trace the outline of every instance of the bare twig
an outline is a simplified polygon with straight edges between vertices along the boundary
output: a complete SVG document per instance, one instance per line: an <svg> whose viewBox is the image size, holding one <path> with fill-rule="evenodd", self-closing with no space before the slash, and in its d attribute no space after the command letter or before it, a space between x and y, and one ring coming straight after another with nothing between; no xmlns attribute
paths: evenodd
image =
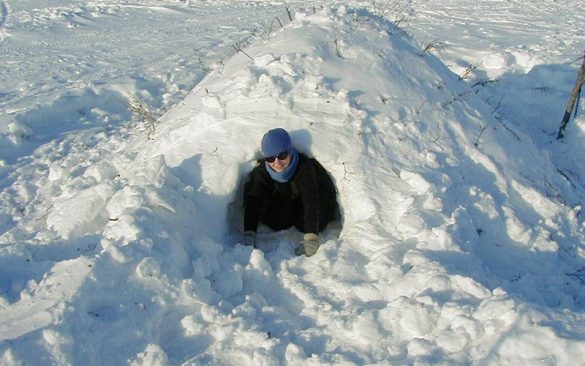
<svg viewBox="0 0 585 366"><path fill-rule="evenodd" d="M416 115L419 115L421 112L423 108L426 103L426 100L422 100L424 101L420 104L421 105L417 107L416 111Z"/></svg>
<svg viewBox="0 0 585 366"><path fill-rule="evenodd" d="M504 128L509 132L519 141L523 141L521 137L513 130L503 122L501 118L497 118L497 119Z"/></svg>
<svg viewBox="0 0 585 366"><path fill-rule="evenodd" d="M206 65L205 64L202 60L201 57L198 57L198 62L201 66L203 71L205 72L209 72L213 70L212 69Z"/></svg>
<svg viewBox="0 0 585 366"><path fill-rule="evenodd" d="M545 177L544 181L545 185L545 187L550 189L552 191L547 191L549 190L545 189L546 196L555 199L562 204L565 205L568 203L566 201L559 190Z"/></svg>
<svg viewBox="0 0 585 366"><path fill-rule="evenodd" d="M557 140L564 138L566 128L569 122L572 111L579 98L583 84L585 83L585 55L583 58L583 62L579 70L576 82L571 93L562 121L557 134Z"/></svg>
<svg viewBox="0 0 585 366"><path fill-rule="evenodd" d="M334 41L334 42L336 49L336 54L339 58L343 58L342 54L341 53L339 42L337 38Z"/></svg>
<svg viewBox="0 0 585 366"><path fill-rule="evenodd" d="M219 74L217 75L222 75L225 65L221 60L214 64L214 70Z"/></svg>
<svg viewBox="0 0 585 366"><path fill-rule="evenodd" d="M502 100L500 100L496 106L494 108L491 113L495 118L499 120L502 117L498 117L498 115L496 115L497 111L502 107Z"/></svg>
<svg viewBox="0 0 585 366"><path fill-rule="evenodd" d="M532 90L538 91L543 93L551 91L553 88L550 86L542 86L538 87L533 87Z"/></svg>
<svg viewBox="0 0 585 366"><path fill-rule="evenodd" d="M572 273L566 273L567 276L569 276L577 278L581 284L585 284L585 267Z"/></svg>
<svg viewBox="0 0 585 366"><path fill-rule="evenodd" d="M469 65L463 73L463 74L459 76L459 80L463 80L469 78L470 74L476 69L477 69L478 65Z"/></svg>
<svg viewBox="0 0 585 366"><path fill-rule="evenodd" d="M267 38L266 40L267 42L271 40L270 39L273 28L275 20L274 19L271 23L267 33Z"/></svg>
<svg viewBox="0 0 585 366"><path fill-rule="evenodd" d="M347 169L346 162L342 162L342 163L344 170L344 174L341 180L342 181L351 181L347 178L345 177L348 175L354 175L357 173L352 172Z"/></svg>
<svg viewBox="0 0 585 366"><path fill-rule="evenodd" d="M570 176L562 170L560 169L556 169L558 173L566 179L569 183L571 187L576 188L576 186L573 182ZM574 174L573 172L569 170L569 174Z"/></svg>
<svg viewBox="0 0 585 366"><path fill-rule="evenodd" d="M394 24L398 27L401 23L406 21L410 18L408 17L410 16L402 14L402 16L398 17L394 20Z"/></svg>
<svg viewBox="0 0 585 366"><path fill-rule="evenodd" d="M425 47L419 54L420 56L424 56L427 53L429 53L434 49L440 48L443 44L436 39L428 43Z"/></svg>
<svg viewBox="0 0 585 366"><path fill-rule="evenodd" d="M442 104L443 109L444 108L452 104L457 101L461 101L466 96L474 93L475 92L471 90L459 94L455 96L450 100L449 101Z"/></svg>
<svg viewBox="0 0 585 366"><path fill-rule="evenodd" d="M479 142L483 134L487 128L486 126L482 126L479 134L474 144L475 147L477 147L479 146Z"/></svg>
<svg viewBox="0 0 585 366"><path fill-rule="evenodd" d="M474 83L471 87L474 88L478 86L485 86L492 83L497 83L500 81L497 79L489 79L487 80L481 80Z"/></svg>
<svg viewBox="0 0 585 366"><path fill-rule="evenodd" d="M240 52L246 56L251 60L254 61L254 59L248 54L243 50L240 44L241 43L235 43L234 42L233 47L236 52Z"/></svg>
<svg viewBox="0 0 585 366"><path fill-rule="evenodd" d="M378 1L372 0L372 6L374 14L375 14L383 18L390 14L396 7L398 7L399 3L398 1L392 0Z"/></svg>

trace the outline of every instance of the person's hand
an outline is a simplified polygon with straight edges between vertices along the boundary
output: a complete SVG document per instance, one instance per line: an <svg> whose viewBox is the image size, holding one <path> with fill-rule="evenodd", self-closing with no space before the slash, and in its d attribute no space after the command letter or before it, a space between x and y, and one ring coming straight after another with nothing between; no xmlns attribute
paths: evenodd
<svg viewBox="0 0 585 366"><path fill-rule="evenodd" d="M239 242L240 244L248 246L255 246L256 242L256 232L250 231L246 231L243 235Z"/></svg>
<svg viewBox="0 0 585 366"><path fill-rule="evenodd" d="M307 233L303 235L303 240L299 246L294 252L298 255L304 255L308 257L314 255L317 251L319 247L319 235L315 233Z"/></svg>

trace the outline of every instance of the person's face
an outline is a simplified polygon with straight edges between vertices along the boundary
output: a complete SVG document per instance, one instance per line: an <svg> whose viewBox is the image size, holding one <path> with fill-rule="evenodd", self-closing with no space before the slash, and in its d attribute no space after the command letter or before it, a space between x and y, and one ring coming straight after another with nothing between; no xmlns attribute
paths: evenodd
<svg viewBox="0 0 585 366"><path fill-rule="evenodd" d="M272 162L267 160L268 163L271 168L275 171L279 173L283 171L287 168L290 163L291 159L291 154L285 154L281 153L274 157L275 158ZM283 159L279 158L279 155L281 158L283 154L287 156Z"/></svg>

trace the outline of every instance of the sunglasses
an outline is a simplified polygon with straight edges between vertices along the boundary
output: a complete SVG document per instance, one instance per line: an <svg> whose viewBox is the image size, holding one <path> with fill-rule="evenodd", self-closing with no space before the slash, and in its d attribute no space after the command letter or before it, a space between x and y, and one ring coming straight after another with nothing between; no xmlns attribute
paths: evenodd
<svg viewBox="0 0 585 366"><path fill-rule="evenodd" d="M265 160L267 162L272 163L277 159L282 161L283 160L287 159L288 155L289 157L289 153L288 151L284 151L277 154L277 155L266 157Z"/></svg>

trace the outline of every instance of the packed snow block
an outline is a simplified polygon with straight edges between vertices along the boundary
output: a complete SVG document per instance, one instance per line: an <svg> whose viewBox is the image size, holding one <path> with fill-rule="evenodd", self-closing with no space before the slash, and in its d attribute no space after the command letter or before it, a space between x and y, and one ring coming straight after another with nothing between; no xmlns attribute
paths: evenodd
<svg viewBox="0 0 585 366"><path fill-rule="evenodd" d="M107 203L106 208L111 218L116 220L129 211L141 206L145 203L146 200L144 192L136 187L130 186L125 186L114 194L109 202Z"/></svg>
<svg viewBox="0 0 585 366"><path fill-rule="evenodd" d="M435 326L439 315L433 307L427 305L408 298L404 296L400 296L387 307L379 311L378 320L381 327L385 330L391 332L404 340L423 339L427 337L431 333Z"/></svg>
<svg viewBox="0 0 585 366"><path fill-rule="evenodd" d="M159 262L155 258L147 257L140 261L140 262L136 267L136 273L141 279L156 278L161 275L161 267Z"/></svg>
<svg viewBox="0 0 585 366"><path fill-rule="evenodd" d="M111 185L103 183L86 189L81 191L76 194L64 199L56 201L51 211L47 217L47 225L58 233L63 239L71 239L85 234L99 231L104 227L108 220L107 212L105 209L107 203L114 194L115 190Z"/></svg>
<svg viewBox="0 0 585 366"><path fill-rule="evenodd" d="M135 359L130 362L130 365L134 366L149 365L155 365L164 366L169 365L169 361L168 356L164 351L158 344L150 343L143 352L139 353Z"/></svg>
<svg viewBox="0 0 585 366"><path fill-rule="evenodd" d="M109 221L103 232L104 236L120 244L126 244L145 236L150 232L149 227L154 225L144 216L155 215L150 211L160 208L170 212L174 211L171 204L167 203L164 190L159 193L169 178L169 173L163 156L158 156L144 161L136 161L133 167L120 173L123 179L127 180L127 185L113 193L105 207ZM154 216L150 217L154 221Z"/></svg>
<svg viewBox="0 0 585 366"><path fill-rule="evenodd" d="M19 144L23 141L32 138L34 135L34 131L24 123L19 121L15 121L8 125L8 129L10 133L9 138L14 144Z"/></svg>
<svg viewBox="0 0 585 366"><path fill-rule="evenodd" d="M113 179L118 173L115 167L108 161L104 160L90 166L86 170L83 175L85 177L90 177L94 178L97 182L101 182L106 180Z"/></svg>
<svg viewBox="0 0 585 366"><path fill-rule="evenodd" d="M170 179L170 176L164 155L160 154L149 158L145 158L136 162L134 167L126 172L126 178L128 178L130 185L139 186L151 186L155 188L162 188L165 183Z"/></svg>

